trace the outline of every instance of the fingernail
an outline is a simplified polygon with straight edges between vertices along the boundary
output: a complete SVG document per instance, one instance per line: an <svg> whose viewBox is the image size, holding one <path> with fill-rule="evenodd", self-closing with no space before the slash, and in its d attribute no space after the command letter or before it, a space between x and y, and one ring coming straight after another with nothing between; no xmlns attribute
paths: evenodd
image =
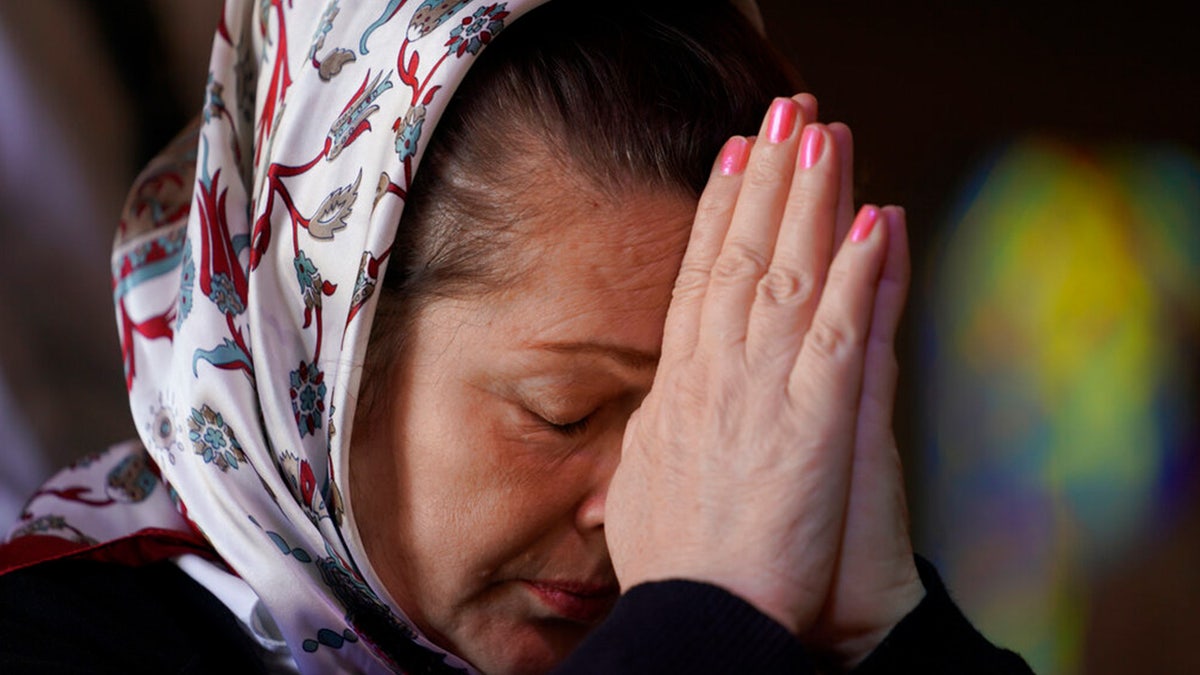
<svg viewBox="0 0 1200 675"><path fill-rule="evenodd" d="M809 125L805 127L801 141L801 150L802 164L803 168L808 169L812 168L816 163L820 156L824 145L824 135L817 125Z"/></svg>
<svg viewBox="0 0 1200 675"><path fill-rule="evenodd" d="M749 144L746 139L739 137L733 137L727 141L720 154L719 165L720 174L728 176L741 173L746 168L749 152Z"/></svg>
<svg viewBox="0 0 1200 675"><path fill-rule="evenodd" d="M767 136L771 143L780 143L786 140L792 135L799 107L797 103L790 99L777 99L772 105L768 115Z"/></svg>
<svg viewBox="0 0 1200 675"><path fill-rule="evenodd" d="M878 219L880 211L877 207L869 205L861 209L852 226L850 236L851 241L856 243L864 240L871 234Z"/></svg>

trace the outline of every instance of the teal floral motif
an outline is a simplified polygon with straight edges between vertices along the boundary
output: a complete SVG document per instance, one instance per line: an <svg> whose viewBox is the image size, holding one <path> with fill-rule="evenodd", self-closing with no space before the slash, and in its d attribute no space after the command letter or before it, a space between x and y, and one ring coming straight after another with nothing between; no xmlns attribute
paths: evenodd
<svg viewBox="0 0 1200 675"><path fill-rule="evenodd" d="M205 123L210 122L212 118L221 116L226 110L226 105L223 97L224 87L220 82L216 82L211 71L208 77L206 91L206 101L203 110L203 119Z"/></svg>
<svg viewBox="0 0 1200 675"><path fill-rule="evenodd" d="M303 563L312 563L312 556L302 548L298 547L292 547L280 534L270 531L264 530L268 536L278 549L285 555L290 556Z"/></svg>
<svg viewBox="0 0 1200 675"><path fill-rule="evenodd" d="M224 434L219 430L210 427L204 431L204 441L214 448L221 449L226 445Z"/></svg>
<svg viewBox="0 0 1200 675"><path fill-rule="evenodd" d="M245 311L245 306L232 280L227 274L222 272L214 274L211 279L211 289L209 297L217 306L220 311L227 315L239 315Z"/></svg>
<svg viewBox="0 0 1200 675"><path fill-rule="evenodd" d="M158 476L147 452L143 450L122 459L106 476L106 490L108 495L117 501L130 502L139 502L146 499L158 485Z"/></svg>
<svg viewBox="0 0 1200 675"><path fill-rule="evenodd" d="M322 304L322 295L331 295L336 291L337 285L323 280L315 265L301 249L293 260L293 263L304 304L304 328L308 328L311 324L314 314L314 309L319 314ZM333 237L330 232L329 237Z"/></svg>
<svg viewBox="0 0 1200 675"><path fill-rule="evenodd" d="M294 260L294 268L296 273L305 307L308 309L321 307L321 292L322 280L314 263L301 250Z"/></svg>
<svg viewBox="0 0 1200 675"><path fill-rule="evenodd" d="M356 307L365 303L371 296L374 292L376 285L376 278L370 271L372 260L372 255L368 252L364 252L360 260L360 264L354 287L352 292L351 303L351 307Z"/></svg>
<svg viewBox="0 0 1200 675"><path fill-rule="evenodd" d="M340 11L338 0L331 0L326 6L321 16L314 34L312 43L309 50L308 57L312 61L317 61L317 54L323 47L327 36L332 29L334 20Z"/></svg>
<svg viewBox="0 0 1200 675"><path fill-rule="evenodd" d="M306 435L311 435L322 426L322 419L325 408L325 397L327 390L324 381L324 374L318 367L315 362L311 364L301 361L297 370L290 372L290 393L293 411L298 429L302 438Z"/></svg>
<svg viewBox="0 0 1200 675"><path fill-rule="evenodd" d="M326 156L327 161L332 161L351 143L370 128L368 118L379 110L377 99L394 86L389 72L387 79L383 79L383 73L379 72L371 84L356 95L330 127L328 134L329 147Z"/></svg>
<svg viewBox="0 0 1200 675"><path fill-rule="evenodd" d="M333 441L337 433L335 426L334 419L336 415L336 406L330 403L329 412L329 425L327 435L327 439L330 445L332 446Z"/></svg>
<svg viewBox="0 0 1200 675"><path fill-rule="evenodd" d="M147 448L155 453L161 462L164 457L171 464L176 464L176 452L182 452L182 443L178 437L173 406L160 394L158 402L149 408L150 417L144 428L149 439Z"/></svg>
<svg viewBox="0 0 1200 675"><path fill-rule="evenodd" d="M318 54L324 48L326 39L333 27L333 22L340 10L338 0L334 0L327 5L315 34L308 56L312 65L317 68L320 79L327 82L339 74L345 64L354 62L357 58L353 51L342 48L334 48L323 57Z"/></svg>
<svg viewBox="0 0 1200 675"><path fill-rule="evenodd" d="M463 8L469 4L468 0L425 0L413 15L408 28L407 35L410 42L415 42L429 34Z"/></svg>
<svg viewBox="0 0 1200 675"><path fill-rule="evenodd" d="M418 105L409 109L402 120L397 120L395 127L396 136L395 147L401 161L407 160L416 154L426 115L426 108L422 105Z"/></svg>
<svg viewBox="0 0 1200 675"><path fill-rule="evenodd" d="M401 7L405 4L406 0L390 0L381 15L367 27L360 39L359 46L360 53L365 56L370 53L367 44L369 38L373 33L384 25L394 17Z"/></svg>
<svg viewBox="0 0 1200 675"><path fill-rule="evenodd" d="M153 239L138 246L128 254L128 263L133 270L139 270L155 262L173 258L178 254L182 246L184 239L181 231L173 231Z"/></svg>
<svg viewBox="0 0 1200 675"><path fill-rule="evenodd" d="M322 645L336 649L340 649L347 642L352 643L357 642L358 638L351 629L346 629L340 634L332 630L325 628L318 629L316 640L310 638L303 641L302 645L303 651L311 653L317 651Z"/></svg>
<svg viewBox="0 0 1200 675"><path fill-rule="evenodd" d="M462 672L445 663L445 655L427 649L414 643L417 638L416 633L393 613L366 584L359 574L353 570L326 545L327 557L315 560L323 582L330 589L346 611L345 619L353 630L373 652L390 665L404 664L408 672L435 673L455 673ZM305 649L316 649L319 645L333 646L320 641L318 633L318 640L304 645Z"/></svg>
<svg viewBox="0 0 1200 675"><path fill-rule="evenodd" d="M15 530L13 534L13 538L33 534L43 534L55 531L66 529L67 525L65 518L59 515L47 514L38 517L28 522Z"/></svg>
<svg viewBox="0 0 1200 675"><path fill-rule="evenodd" d="M179 301L176 322L176 329L182 326L184 321L190 313L193 303L194 290L196 277L191 242L189 238L184 244L182 256L181 275Z"/></svg>
<svg viewBox="0 0 1200 675"><path fill-rule="evenodd" d="M188 418L189 438L192 442L195 453L203 458L204 462L213 464L223 472L240 468L240 462L246 461L246 457L232 429L228 427L221 415L206 404L199 409L192 409Z"/></svg>
<svg viewBox="0 0 1200 675"><path fill-rule="evenodd" d="M17 539L24 536L31 535L46 534L63 537L71 541L87 545L98 544L97 540L85 534L75 527L69 524L63 516L55 514L47 514L35 518L14 529L9 535L9 540Z"/></svg>
<svg viewBox="0 0 1200 675"><path fill-rule="evenodd" d="M446 43L450 55L460 57L467 53L477 55L483 46L487 45L504 27L504 20L509 14L506 10L506 3L495 3L488 6L482 6L470 17L463 18L461 25L454 28L450 33L450 38Z"/></svg>

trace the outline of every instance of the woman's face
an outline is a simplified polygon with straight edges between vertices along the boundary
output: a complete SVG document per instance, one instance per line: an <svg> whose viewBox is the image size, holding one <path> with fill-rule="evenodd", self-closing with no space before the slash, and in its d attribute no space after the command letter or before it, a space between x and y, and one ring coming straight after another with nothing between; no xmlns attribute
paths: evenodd
<svg viewBox="0 0 1200 675"><path fill-rule="evenodd" d="M387 388L394 397L375 404L377 418L358 421L350 479L354 511L371 562L399 606L430 638L488 673L545 671L563 659L609 612L619 593L603 538L606 487L619 459L624 426L651 386L665 315L695 207L693 200L670 196L630 196L615 204L584 197L576 185L559 177L521 194L525 203L555 206L535 210L517 226L522 234L505 254L529 269L513 287L474 298L436 300L418 313Z"/></svg>

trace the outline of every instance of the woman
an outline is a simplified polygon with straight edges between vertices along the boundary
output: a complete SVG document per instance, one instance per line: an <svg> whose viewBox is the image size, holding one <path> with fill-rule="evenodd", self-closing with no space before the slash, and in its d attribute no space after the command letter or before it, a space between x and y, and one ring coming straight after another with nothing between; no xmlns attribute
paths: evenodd
<svg viewBox="0 0 1200 675"><path fill-rule="evenodd" d="M51 647L14 649L11 663L206 671L225 668L318 672L586 672L686 670L801 671L814 658L831 668L906 669L942 661L1020 667L973 632L911 555L889 417L895 379L890 350L907 279L902 210L867 207L851 222L849 131L817 124L813 97L771 98L794 86L746 19L726 3L609 4L395 0L382 7L231 2L219 27L202 127L144 173L132 193L114 256L114 289L131 400L147 449L119 448L58 476L37 494L6 553L9 635L56 633ZM62 624L100 608L109 626Z"/></svg>

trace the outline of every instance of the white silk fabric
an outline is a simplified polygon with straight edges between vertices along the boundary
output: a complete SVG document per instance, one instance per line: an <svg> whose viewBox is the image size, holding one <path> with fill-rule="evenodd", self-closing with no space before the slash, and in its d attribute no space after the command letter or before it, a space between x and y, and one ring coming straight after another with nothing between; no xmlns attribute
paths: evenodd
<svg viewBox="0 0 1200 675"><path fill-rule="evenodd" d="M302 672L462 672L469 665L431 644L408 622L378 581L362 550L346 496L350 429L376 294L411 181L435 122L474 59L499 32L542 0L393 0L382 2L279 0L229 0L215 37L202 118L141 174L127 202L113 254L113 290L131 405L145 448L127 445L81 463L53 479L35 496L15 534L56 534L87 543L117 539L150 528L201 532L224 562L250 585L277 621Z"/></svg>

